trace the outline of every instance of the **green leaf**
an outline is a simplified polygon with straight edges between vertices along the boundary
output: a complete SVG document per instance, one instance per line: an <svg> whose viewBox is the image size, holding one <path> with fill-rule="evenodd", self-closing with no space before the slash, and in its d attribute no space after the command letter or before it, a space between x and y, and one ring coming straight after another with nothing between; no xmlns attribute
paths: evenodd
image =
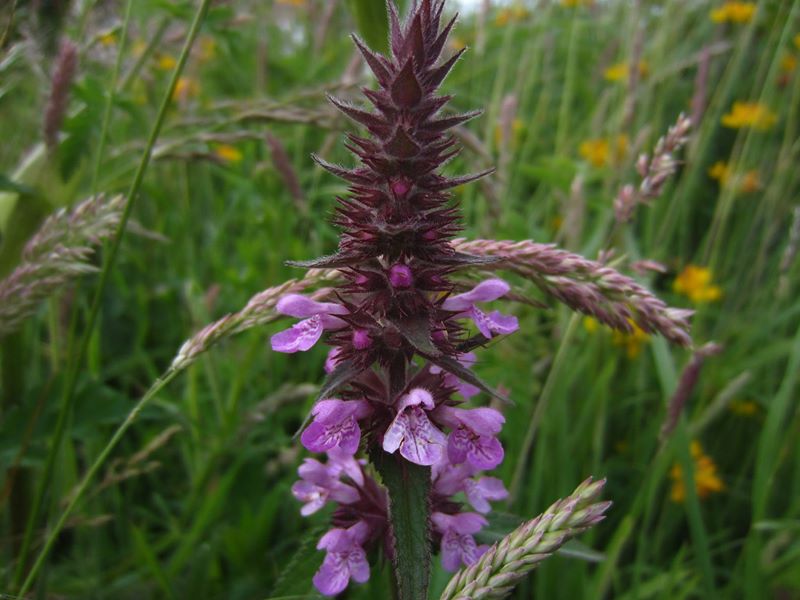
<svg viewBox="0 0 800 600"><path fill-rule="evenodd" d="M426 355L436 357L442 354L434 344L432 340L430 323L427 316L421 318L415 317L393 321L393 323L408 342L418 351Z"/></svg>
<svg viewBox="0 0 800 600"><path fill-rule="evenodd" d="M521 172L533 182L548 184L556 188L564 191L568 191L573 180L577 173L577 166L571 158L560 156L542 158L532 164L520 166Z"/></svg>
<svg viewBox="0 0 800 600"><path fill-rule="evenodd" d="M455 359L447 356L434 356L422 353L421 354L432 363L446 371L454 375L465 382L475 386L499 400L510 405L511 401L506 397L501 395L486 384L468 368L463 365Z"/></svg>
<svg viewBox="0 0 800 600"><path fill-rule="evenodd" d="M388 15L385 2L378 0L349 0L349 6L354 18L359 35L368 45L371 49L385 53L388 49Z"/></svg>
<svg viewBox="0 0 800 600"><path fill-rule="evenodd" d="M393 550L392 562L398 589L398 600L427 600L428 589L430 581L431 555L431 545L429 533L429 493L431 474L430 468L416 465L405 460L398 455L386 453L377 448L371 454L371 459L389 493L389 513L391 541Z"/></svg>
<svg viewBox="0 0 800 600"><path fill-rule="evenodd" d="M34 189L23 184L17 183L4 174L0 173L0 192L13 192L23 196L36 194Z"/></svg>
<svg viewBox="0 0 800 600"><path fill-rule="evenodd" d="M312 593L312 580L314 573L319 569L325 554L315 548L318 540L324 533L324 528L316 527L306 533L302 539L299 547L286 564L271 593L270 598L291 597L299 596L313 598L320 597Z"/></svg>

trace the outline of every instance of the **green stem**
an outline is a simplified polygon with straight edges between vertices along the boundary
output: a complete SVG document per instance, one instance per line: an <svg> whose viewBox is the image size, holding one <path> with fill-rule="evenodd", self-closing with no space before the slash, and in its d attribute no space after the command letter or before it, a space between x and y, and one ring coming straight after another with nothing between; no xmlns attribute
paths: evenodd
<svg viewBox="0 0 800 600"><path fill-rule="evenodd" d="M169 370L163 376L156 380L146 394L141 398L118 428L89 469L72 497L52 529L45 543L19 591L19 596L23 596L29 591L45 561L52 547L78 502L82 499L92 481L116 445L144 408L180 371L176 370Z"/></svg>
<svg viewBox="0 0 800 600"><path fill-rule="evenodd" d="M24 573L26 558L32 538L32 534L39 516L65 432L75 399L75 391L80 367L84 361L96 322L110 271L116 259L121 242L124 233L150 161L153 149L162 127L179 78L185 66L191 49L210 5L211 0L201 0L167 89L164 95L155 121L126 199L122 217L103 264L84 333L75 359L68 367L66 375L61 407L41 483L32 508L21 550L14 580L15 588ZM120 54L125 42L132 0L129 0L124 31L120 46ZM42 562L48 549L47 545L37 560L38 565ZM25 590L32 581L33 570L26 580Z"/></svg>
<svg viewBox="0 0 800 600"><path fill-rule="evenodd" d="M527 458L530 454L538 428L565 358L567 348L576 330L580 317L579 313L573 313L562 339L538 402L524 439L514 471L510 487L509 502L513 502L517 497L527 465Z"/></svg>
<svg viewBox="0 0 800 600"><path fill-rule="evenodd" d="M20 399L24 397L25 387L26 344L23 338L23 332L19 331L8 336L0 348L0 367L1 371L0 388L0 419L12 408L20 404ZM12 556L18 552L23 533L22 526L27 522L31 491L30 470L15 463L5 474L5 486L8 490L10 525L9 537L11 541Z"/></svg>

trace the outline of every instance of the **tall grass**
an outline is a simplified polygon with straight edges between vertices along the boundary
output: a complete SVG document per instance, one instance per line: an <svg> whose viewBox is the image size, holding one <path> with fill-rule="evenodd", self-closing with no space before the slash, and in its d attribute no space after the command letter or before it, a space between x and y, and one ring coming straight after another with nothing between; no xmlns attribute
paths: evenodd
<svg viewBox="0 0 800 600"><path fill-rule="evenodd" d="M53 297L15 337L1 340L4 369L0 425L3 523L0 591L16 595L31 565L17 561L28 521L31 558L41 557L33 583L38 593L74 598L312 597L304 560L315 525L301 519L288 491L302 456L291 439L314 398L323 351L291 356L269 352L270 324L249 329L198 356L186 370L173 374L168 369L182 342L214 320L243 308L254 293L302 274L282 263L332 252L337 234L325 220L343 188L308 159L312 151L333 162L347 160L339 142L347 126L323 100L329 88L345 96L363 82L344 32L356 27L347 3L338 3L327 26L320 23L327 1L212 3L181 74L170 81L200 2L131 2L129 18L113 3L79 2L61 23L62 33L80 44L80 63L54 166L26 170L22 157L38 143L51 58L43 49L41 20L27 4L18 6L0 60L0 173L19 185L40 188L48 209L100 192L135 196L128 235L102 253L103 273ZM546 563L514 592L520 598L792 597L800 593L800 413L797 408L800 319L797 260L791 260L792 213L799 200L800 65L789 71L786 56L800 56L800 0L761 1L751 22L717 24L709 16L719 2L600 2L589 8L544 1L504 16L504 7L463 15L456 36L472 48L445 85L457 109L487 106L464 134L469 147L452 165L453 172L506 164L488 183L456 190L466 212L465 236L554 242L592 257L610 249L619 269L644 257L662 262L667 273L648 273L642 280L671 304L694 309L695 345L716 340L725 350L707 360L673 435L658 437L689 352L671 347L660 338L623 339L552 304L515 306L523 332L496 345L476 370L506 387L515 404L506 411L504 481L512 490L508 514L535 515L589 474L608 478L609 517L576 547ZM623 226L614 221L613 200L622 185L639 181L634 164L683 112L691 113L693 97L702 109L677 174L662 196ZM722 293L717 301L696 303L674 291L673 281L688 263L709 268ZM777 115L771 128L728 128L721 121L737 101L759 102ZM715 464L724 489L707 495L693 480L702 467L691 452L694 439ZM605 70L638 54L648 67L637 80L607 81ZM266 135L280 141L302 189L306 205L286 185L285 161L274 161ZM366 586L351 588L348 598L386 598L388 565ZM610 139L609 160L598 167L580 155L582 142ZM23 485L42 500L41 518L10 504ZM726 161L732 173L726 186L708 175L717 161ZM492 534L503 535L519 524L510 517L492 524ZM758 172L758 186L747 192L740 182L748 171ZM448 581L436 565L433 578L438 593ZM517 281L528 297L545 301L531 285ZM686 493L678 502L670 494L679 479ZM628 136L625 150L614 156L619 135ZM10 239L8 221L0 224L4 245ZM59 418L65 437L54 446ZM62 515L64 529L47 541Z"/></svg>

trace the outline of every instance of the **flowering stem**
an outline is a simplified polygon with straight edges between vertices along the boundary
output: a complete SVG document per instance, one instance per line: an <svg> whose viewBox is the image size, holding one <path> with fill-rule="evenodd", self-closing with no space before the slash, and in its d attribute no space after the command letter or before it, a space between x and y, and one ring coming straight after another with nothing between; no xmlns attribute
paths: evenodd
<svg viewBox="0 0 800 600"><path fill-rule="evenodd" d="M372 453L371 459L380 474L389 494L389 517L391 525L391 538L392 560L395 582L399 600L426 600L430 576L431 549L429 535L429 492L431 477L431 468L412 464L396 455L390 455L378 449Z"/></svg>
<svg viewBox="0 0 800 600"><path fill-rule="evenodd" d="M194 42L212 0L201 0L169 84L162 101L126 199L121 219L105 259L92 302L86 325L77 354L67 370L61 408L39 489L33 504L21 550L14 580L16 586L24 574L27 553L32 539L32 534L39 516L65 432L74 402L78 373L85 358L98 315L108 276L116 258L134 204L142 184L145 173L149 165L153 148L159 135L178 80L183 70ZM54 535L61 528L57 526L38 558L21 589L20 596L29 589L54 540ZM133 0L129 0L125 21L130 20L130 6ZM64 515L59 522L63 526Z"/></svg>

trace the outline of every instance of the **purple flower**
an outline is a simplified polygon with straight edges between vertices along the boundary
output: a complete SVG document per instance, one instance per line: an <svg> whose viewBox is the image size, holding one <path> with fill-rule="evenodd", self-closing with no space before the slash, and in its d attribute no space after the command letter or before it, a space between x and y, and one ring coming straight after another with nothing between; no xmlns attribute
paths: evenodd
<svg viewBox="0 0 800 600"><path fill-rule="evenodd" d="M455 389L461 394L463 398L468 399L480 393L480 388L471 384L465 382L449 372L445 372L444 379L446 385ZM473 352L469 352L458 355L457 360L463 365L469 368L474 365L477 360L477 356ZM435 365L428 368L433 375L442 372L441 368Z"/></svg>
<svg viewBox="0 0 800 600"><path fill-rule="evenodd" d="M298 294L287 294L278 301L276 308L278 313L304 319L288 329L275 334L271 338L271 345L273 350L285 353L293 353L310 349L320 338L325 329L337 329L345 326L345 322L335 316L347 314L347 309L339 304L315 301Z"/></svg>
<svg viewBox="0 0 800 600"><path fill-rule="evenodd" d="M483 336L489 339L495 334L509 334L514 332L519 328L517 317L510 315L504 315L497 311L487 314L476 307L474 303L494 301L509 292L510 286L501 279L489 279L480 283L468 292L452 296L446 299L442 305L445 310L457 312L472 319Z"/></svg>
<svg viewBox="0 0 800 600"><path fill-rule="evenodd" d="M305 503L300 512L304 516L308 516L318 511L331 499L343 504L351 504L358 501L360 497L358 490L352 486L339 481L339 477L343 473L347 474L357 485L363 485L363 474L359 465L353 458L339 455L334 459L334 453L330 453L331 459L327 466L314 459L307 458L298 469L301 480L292 485L292 494L300 501Z"/></svg>
<svg viewBox="0 0 800 600"><path fill-rule="evenodd" d="M325 549L327 553L321 566L313 578L314 585L321 594L328 596L334 596L342 592L348 586L350 578L359 583L364 583L369 579L370 573L369 566L362 545L368 535L368 526L365 522L361 521L347 529L336 528L329 531L320 539L316 549Z"/></svg>
<svg viewBox="0 0 800 600"><path fill-rule="evenodd" d="M501 480L493 477L481 477L477 479L472 478L478 471L474 466L466 462L457 465L451 464L446 458L433 466L433 488L434 492L443 496L451 496L461 492L465 493L470 504L476 511L485 514L492 510L488 502L504 499L509 495Z"/></svg>
<svg viewBox="0 0 800 600"><path fill-rule="evenodd" d="M465 480L465 492L470 505L477 511L484 514L490 512L491 508L489 501L497 501L502 500L508 497L508 492L500 479L492 477L482 477L476 480L471 478Z"/></svg>
<svg viewBox="0 0 800 600"><path fill-rule="evenodd" d="M394 264L389 271L389 279L393 288L409 288L413 283L413 275L411 270L407 265L401 264Z"/></svg>
<svg viewBox="0 0 800 600"><path fill-rule="evenodd" d="M457 464L467 461L479 470L491 470L502 462L504 455L503 449L496 436L500 431L505 420L501 413L490 408L463 409L445 406L440 406L437 410L435 416L437 420L449 426L452 430L448 438L447 450L450 462Z"/></svg>
<svg viewBox="0 0 800 600"><path fill-rule="evenodd" d="M434 465L432 471L433 488L434 492L443 496L452 496L464 490L466 486L465 481L470 478L475 470L470 464L464 463L456 465L450 463L446 455L442 459L442 460Z"/></svg>
<svg viewBox="0 0 800 600"><path fill-rule="evenodd" d="M393 453L399 448L402 456L411 462L421 465L432 465L440 461L443 455L447 437L429 421L426 410L431 410L435 407L433 398L427 390L420 388L415 388L401 398L397 410L397 414L384 435L383 448L386 452Z"/></svg>
<svg viewBox="0 0 800 600"><path fill-rule="evenodd" d="M331 373L335 369L339 362L339 358L341 353L341 348L338 346L334 346L329 351L324 364L324 369L326 373Z"/></svg>
<svg viewBox="0 0 800 600"><path fill-rule="evenodd" d="M445 570L453 572L459 569L462 564L469 566L475 563L489 546L477 546L473 534L488 524L485 518L475 513L463 513L455 515L449 515L439 512L435 512L430 516L436 528L442 535L441 547L442 555L442 565Z"/></svg>
<svg viewBox="0 0 800 600"><path fill-rule="evenodd" d="M326 399L316 403L312 410L314 420L305 430L301 436L301 442L309 450L313 452L325 452L333 448L338 448L350 455L355 454L358 450L361 434L358 420L368 415L371 411L369 403L363 400L356 400L344 401L337 399Z"/></svg>

